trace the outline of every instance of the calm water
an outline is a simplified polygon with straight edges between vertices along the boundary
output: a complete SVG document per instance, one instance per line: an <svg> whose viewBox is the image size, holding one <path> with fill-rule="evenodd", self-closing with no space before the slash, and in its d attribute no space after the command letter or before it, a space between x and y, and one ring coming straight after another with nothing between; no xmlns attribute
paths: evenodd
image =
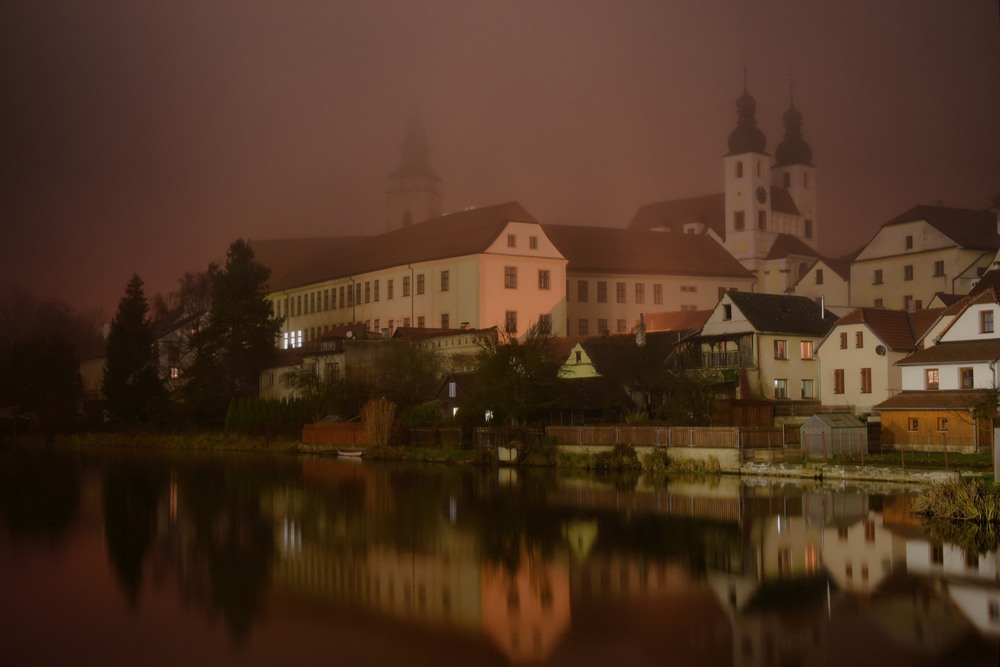
<svg viewBox="0 0 1000 667"><path fill-rule="evenodd" d="M410 466L330 459L148 454L128 452L43 453L0 448L0 664L323 665L997 665L1000 634L1000 579L996 554L931 538L909 515L906 490L741 483L731 478L650 487L638 478L601 479L466 468Z"/></svg>

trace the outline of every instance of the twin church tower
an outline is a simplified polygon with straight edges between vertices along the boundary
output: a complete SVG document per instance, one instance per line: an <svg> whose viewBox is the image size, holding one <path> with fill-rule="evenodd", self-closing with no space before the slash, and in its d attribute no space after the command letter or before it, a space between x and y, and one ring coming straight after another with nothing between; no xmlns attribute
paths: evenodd
<svg viewBox="0 0 1000 667"><path fill-rule="evenodd" d="M816 168L812 163L812 151L802 134L802 115L792 102L783 117L785 135L771 156L766 149L766 137L756 123L756 102L744 84L744 91L737 101L737 125L728 138L728 151L724 157L724 192L717 195L654 204L664 211L672 211L670 223L656 228L680 231L697 220L679 220L677 216L696 216L701 230L713 232L731 255L754 273L777 272L798 273L802 258L817 257L817 189ZM442 181L429 166L427 141L418 116L415 112L409 120L402 143L400 166L388 175L387 210L387 230L391 231L442 215ZM701 201L705 203L704 210L694 211L690 205L679 205L683 202ZM787 265L783 269L774 265L776 260Z"/></svg>

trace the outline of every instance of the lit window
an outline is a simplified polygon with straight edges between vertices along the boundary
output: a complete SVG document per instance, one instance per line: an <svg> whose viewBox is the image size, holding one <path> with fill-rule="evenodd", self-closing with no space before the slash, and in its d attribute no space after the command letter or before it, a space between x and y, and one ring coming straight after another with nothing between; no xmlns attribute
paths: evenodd
<svg viewBox="0 0 1000 667"><path fill-rule="evenodd" d="M800 356L802 360L812 360L814 357L813 341L800 341Z"/></svg>
<svg viewBox="0 0 1000 667"><path fill-rule="evenodd" d="M782 339L778 339L774 341L774 358L781 360L787 359L787 341Z"/></svg>
<svg viewBox="0 0 1000 667"><path fill-rule="evenodd" d="M930 368L925 370L925 388L928 390L935 390L939 389L939 371L935 368Z"/></svg>
<svg viewBox="0 0 1000 667"><path fill-rule="evenodd" d="M457 398L457 383L454 381L450 381L448 384L448 394L449 398Z"/></svg>
<svg viewBox="0 0 1000 667"><path fill-rule="evenodd" d="M776 399L783 399L788 397L787 392L787 379L776 378L774 381L774 395Z"/></svg>

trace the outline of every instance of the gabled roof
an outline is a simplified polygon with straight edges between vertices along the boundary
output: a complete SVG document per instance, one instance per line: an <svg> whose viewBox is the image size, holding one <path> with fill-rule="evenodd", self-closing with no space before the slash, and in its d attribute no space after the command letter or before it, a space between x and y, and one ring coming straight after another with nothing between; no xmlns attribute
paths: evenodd
<svg viewBox="0 0 1000 667"><path fill-rule="evenodd" d="M996 291L989 287L975 294L970 294L943 310L944 314L953 316L953 318L940 334L942 338L948 331L969 308L976 305L993 304L993 305L1000 304L1000 300Z"/></svg>
<svg viewBox="0 0 1000 667"><path fill-rule="evenodd" d="M679 199L657 202L644 205L637 210L627 228L635 230L647 230L662 228L682 234L684 225L690 223L700 223L705 225L722 238L725 234L725 194L715 194Z"/></svg>
<svg viewBox="0 0 1000 667"><path fill-rule="evenodd" d="M969 296L973 296L992 288L996 292L1000 293L1000 270L993 269L985 273L972 288L969 293Z"/></svg>
<svg viewBox="0 0 1000 667"><path fill-rule="evenodd" d="M836 326L864 323L891 351L910 352L917 350L917 343L930 326L936 321L942 309L924 310L913 312L872 308L859 308L839 319Z"/></svg>
<svg viewBox="0 0 1000 667"><path fill-rule="evenodd" d="M610 335L589 337L584 339L581 344L599 374L606 377L617 378L636 370L636 363L640 361L635 334L612 334ZM654 358L662 362L667 356L677 342L676 332L646 332L646 347L641 357L645 359Z"/></svg>
<svg viewBox="0 0 1000 667"><path fill-rule="evenodd" d="M982 404L989 394L990 390L942 390L938 391L904 391L895 395L875 406L881 410L962 410L976 407Z"/></svg>
<svg viewBox="0 0 1000 667"><path fill-rule="evenodd" d="M990 362L1000 358L1000 339L991 339L987 340L943 342L915 352L896 363L901 366L927 365L927 364L975 362Z"/></svg>
<svg viewBox="0 0 1000 667"><path fill-rule="evenodd" d="M739 309L758 332L790 333L823 337L836 323L837 317L829 311L821 311L820 306L807 297L792 295L773 295L769 294L729 291L727 296Z"/></svg>
<svg viewBox="0 0 1000 667"><path fill-rule="evenodd" d="M517 201L502 204L456 212L376 236L317 239L287 239L252 241L251 245L257 259L272 270L269 290L275 291L412 263L470 255L485 251L511 221L538 223Z"/></svg>
<svg viewBox="0 0 1000 667"><path fill-rule="evenodd" d="M811 257L819 257L819 254L798 238L790 234L780 232L777 236L768 253L766 259L770 260L786 258L791 255Z"/></svg>
<svg viewBox="0 0 1000 667"><path fill-rule="evenodd" d="M882 228L905 223L923 220L964 248L997 250L1000 246L1000 236L997 232L998 221L996 212L987 210L983 211L936 206L917 205L883 224Z"/></svg>
<svg viewBox="0 0 1000 667"><path fill-rule="evenodd" d="M568 261L567 271L579 273L657 274L696 276L717 276L749 278L753 275L710 236L703 235L598 227L551 225L542 225L544 232Z"/></svg>

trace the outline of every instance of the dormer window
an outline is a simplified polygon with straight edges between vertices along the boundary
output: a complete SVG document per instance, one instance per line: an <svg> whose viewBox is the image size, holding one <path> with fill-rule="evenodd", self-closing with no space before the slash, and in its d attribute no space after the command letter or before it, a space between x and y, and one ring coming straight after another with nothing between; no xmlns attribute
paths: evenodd
<svg viewBox="0 0 1000 667"><path fill-rule="evenodd" d="M912 235L907 235L905 238L905 248L908 249L912 249L913 247L913 239Z"/></svg>

